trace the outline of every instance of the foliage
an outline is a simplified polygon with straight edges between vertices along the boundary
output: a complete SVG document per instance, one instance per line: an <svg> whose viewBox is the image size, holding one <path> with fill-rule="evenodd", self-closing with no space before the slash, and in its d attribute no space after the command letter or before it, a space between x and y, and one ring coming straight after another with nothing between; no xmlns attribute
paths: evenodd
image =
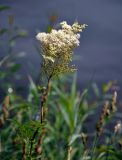
<svg viewBox="0 0 122 160"><path fill-rule="evenodd" d="M43 159L47 159L56 160L68 159L68 151L70 148L70 160L82 160L86 159L95 160L93 159L105 160L107 155L108 159L121 159L121 148L119 151L121 136L121 132L114 134L110 133L108 137L106 132L102 134L106 134L106 138L98 137L103 139L102 145L99 141L95 144L94 150L90 139L94 137L96 130L92 131L93 135L87 132L87 119L90 115L94 115L99 105L103 104L103 99L95 101L93 104L88 102L89 96L89 88L87 88L83 91L81 95L77 92L76 83L76 77L75 75L70 89L67 85L66 79L62 76L56 80L52 84L52 88L50 92L47 104L48 108L47 121L45 127L45 137L43 143ZM3 109L6 105L8 115L3 124L1 122L1 157L6 160L11 159L22 159L22 147L24 142L26 145L26 159L37 159L41 157L35 153L34 149L37 143L38 137L43 130L43 123L42 126L38 120L39 98L40 97L38 89L31 79L30 84L30 92L26 100L21 97L16 95L14 92L8 95L9 97L8 103L6 97L3 104L1 104L1 111L0 117L5 114ZM33 150L30 158L30 149L34 133L39 128L38 132L33 140L33 144L32 146ZM92 156L93 149L95 154ZM90 121L89 126L90 128L91 123Z"/></svg>
<svg viewBox="0 0 122 160"><path fill-rule="evenodd" d="M54 75L58 75L59 73L63 73L67 70L67 66L70 72L72 68L69 63L73 57L71 52L74 47L73 45L70 49L64 48L63 53L63 58L67 61L58 62L58 53L57 48L54 55L50 58L50 48L48 51L48 58L45 51L43 54L44 62L49 72L47 72L47 85L37 86L29 75L29 90L26 98L21 97L13 88L13 84L9 81L9 77L17 74L21 64L16 63L13 54L13 49L18 38L26 37L26 32L15 27L13 29L7 28L0 28L0 37L1 39L6 35L8 39L6 55L2 56L0 62L0 80L4 84L1 86L5 91L4 101L0 103L0 158L4 160L32 160L36 159L47 160L122 160L122 138L121 121L113 122L116 121L115 117L117 106L116 100L117 96L116 91L112 96L109 92L113 82L111 81L107 84L103 84L101 91L95 83L91 83L87 88L79 92L77 88L77 75L66 75L68 76L61 75L56 78L49 76L52 71L52 67L50 72L50 64L54 67L56 72ZM64 21L63 26L65 31L70 28L70 29L77 30L85 28L85 26L80 26L76 23L72 26L67 25ZM0 12L11 8L7 6L0 6ZM13 25L13 17L9 15L9 24ZM67 58L65 52L70 51ZM66 63L61 66L61 62L66 62ZM114 128L109 129L109 124ZM51 34L52 28L48 28ZM56 71L57 65L59 66L58 71ZM94 124L91 120L95 120ZM77 35L75 40L78 40ZM110 123L115 123L114 126ZM76 34L70 33L74 36ZM2 39L0 43L2 46Z"/></svg>

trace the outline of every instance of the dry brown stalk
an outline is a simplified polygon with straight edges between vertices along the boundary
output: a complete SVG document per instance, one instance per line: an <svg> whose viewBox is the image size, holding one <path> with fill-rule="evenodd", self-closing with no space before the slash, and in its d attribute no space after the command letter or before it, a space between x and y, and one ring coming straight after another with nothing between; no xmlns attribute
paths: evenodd
<svg viewBox="0 0 122 160"><path fill-rule="evenodd" d="M6 96L3 103L2 108L2 115L0 117L0 127L2 127L5 123L7 119L9 116L9 109L8 111L10 104L10 97L8 96Z"/></svg>
<svg viewBox="0 0 122 160"><path fill-rule="evenodd" d="M106 101L103 107L103 109L100 117L96 125L97 136L100 136L102 134L104 125L105 123L105 119L111 117L113 113L117 110L116 104L117 100L117 94L115 91L113 95L112 94L112 99L111 103L108 101Z"/></svg>
<svg viewBox="0 0 122 160"><path fill-rule="evenodd" d="M112 97L111 107L111 111L114 112L118 109L116 108L117 98L117 92L114 92L113 96Z"/></svg>
<svg viewBox="0 0 122 160"><path fill-rule="evenodd" d="M26 144L27 143L23 142L22 151L22 160L26 160Z"/></svg>
<svg viewBox="0 0 122 160"><path fill-rule="evenodd" d="M50 78L48 80L47 86L42 95L41 100L40 115L40 120L42 125L43 125L40 136L39 137L37 144L35 148L36 153L38 154L42 154L42 144L44 136L46 131L45 130L45 125L44 125L46 120L47 110L46 105L45 107L47 100L51 85L51 75Z"/></svg>
<svg viewBox="0 0 122 160"><path fill-rule="evenodd" d="M114 127L114 132L115 134L119 133L119 132L121 128L121 122L119 120Z"/></svg>

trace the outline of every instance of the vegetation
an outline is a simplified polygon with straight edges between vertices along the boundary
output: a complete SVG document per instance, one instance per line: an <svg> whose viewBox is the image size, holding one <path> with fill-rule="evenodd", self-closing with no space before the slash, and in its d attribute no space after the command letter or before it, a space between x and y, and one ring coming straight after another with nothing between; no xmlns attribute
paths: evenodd
<svg viewBox="0 0 122 160"><path fill-rule="evenodd" d="M10 36L9 42L7 47L9 55L2 57L0 63L0 80L2 83L1 89L3 89L5 94L3 100L0 105L0 158L6 160L32 160L36 159L47 160L122 160L122 140L121 136L122 132L121 127L121 121L116 120L117 110L117 94L115 91L111 96L110 91L112 86L112 82L103 85L101 90L93 83L92 83L80 93L77 89L77 77L75 73L69 73L77 70L71 64L74 48L79 45L79 32L87 26L76 23L70 26L65 22L61 23L62 29L58 31L50 29L50 33L44 33L40 35L38 33L37 38L41 41L42 53L42 72L41 77L45 79L39 84L34 83L31 77L29 77L29 90L26 98L19 95L14 89L12 82L8 81L11 75L16 75L21 66L13 59L12 49L16 41L16 38L20 38L26 36L26 32L21 31L15 28L16 32ZM0 37L9 34L9 29L5 28L0 30ZM63 43L59 43L52 41L59 36ZM0 6L0 12L10 8L7 6ZM10 20L11 24L13 20L11 16ZM68 72L67 75L63 73ZM92 89L93 94L90 93ZM94 122L90 121L94 119Z"/></svg>

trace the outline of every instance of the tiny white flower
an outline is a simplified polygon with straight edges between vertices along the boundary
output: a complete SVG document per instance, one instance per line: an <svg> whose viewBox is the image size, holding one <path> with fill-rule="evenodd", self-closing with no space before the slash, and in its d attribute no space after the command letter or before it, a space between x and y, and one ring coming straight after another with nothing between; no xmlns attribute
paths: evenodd
<svg viewBox="0 0 122 160"><path fill-rule="evenodd" d="M9 89L8 87L8 93L10 93L10 95L13 91L14 90L10 87Z"/></svg>

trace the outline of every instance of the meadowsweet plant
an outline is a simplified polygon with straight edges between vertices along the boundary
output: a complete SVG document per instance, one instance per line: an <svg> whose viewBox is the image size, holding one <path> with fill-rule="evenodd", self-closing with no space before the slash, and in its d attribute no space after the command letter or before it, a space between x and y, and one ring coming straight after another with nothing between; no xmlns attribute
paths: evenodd
<svg viewBox="0 0 122 160"><path fill-rule="evenodd" d="M41 108L40 114L41 116L41 123L43 120L44 114L45 112L43 108L45 102L47 98L47 96L49 89L49 85L51 78L55 76L61 74L59 73L72 72L76 70L75 66L70 64L72 60L73 54L74 49L80 44L79 37L80 39L80 34L79 34L86 26L85 24L81 25L80 25L76 22L71 26L66 23L65 21L60 23L61 29L58 30L54 29L49 33L43 33L45 32L39 33L38 33L36 37L40 42L42 50L41 54L43 58L42 63L42 69L46 75L48 81L46 89L42 97Z"/></svg>
<svg viewBox="0 0 122 160"><path fill-rule="evenodd" d="M42 32L43 33L38 33L36 37L40 42L41 46L41 54L43 59L42 62L42 69L45 74L47 78L47 84L46 88L43 93L41 97L40 116L41 124L44 124L47 110L45 106L46 100L47 102L47 98L50 88L50 82L52 78L53 77L62 73L73 72L76 70L75 66L71 64L73 57L73 52L75 48L79 46L80 42L79 40L80 36L80 34L78 34L84 30L82 29L85 29L87 25L86 24L80 25L76 21L72 26L67 24L65 21L60 23L61 29L57 30L56 29L52 29L50 33L46 33ZM42 143L42 136L41 134L36 147L36 152L41 154L42 150L40 147L40 146Z"/></svg>
<svg viewBox="0 0 122 160"><path fill-rule="evenodd" d="M49 33L43 33L45 32L39 33L37 34L36 38L40 41L41 47L41 54L43 58L42 66L42 70L43 70L47 78L47 85L46 90L43 95L42 97L41 108L42 108L41 113L41 122L42 120L44 115L43 106L47 98L47 94L49 90L50 86L50 82L51 78L62 73L71 72L75 71L76 69L74 65L71 65L71 62L73 58L73 52L75 48L79 46L80 42L79 40L80 36L80 34L78 34L84 30L82 29L85 29L87 25L86 24L80 25L76 22L71 26L66 23L65 21L60 23L61 29L58 30L54 29Z"/></svg>

